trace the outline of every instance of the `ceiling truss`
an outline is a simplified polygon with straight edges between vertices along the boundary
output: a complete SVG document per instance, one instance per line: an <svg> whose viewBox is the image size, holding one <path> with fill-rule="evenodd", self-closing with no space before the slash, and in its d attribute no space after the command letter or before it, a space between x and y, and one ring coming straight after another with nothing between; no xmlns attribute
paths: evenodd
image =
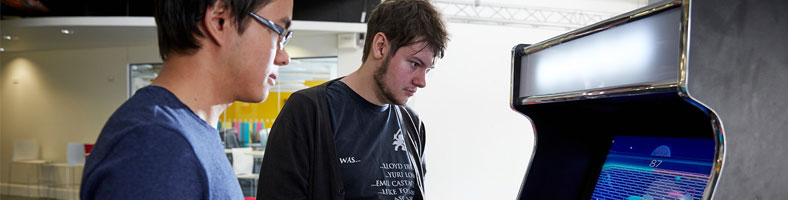
<svg viewBox="0 0 788 200"><path fill-rule="evenodd" d="M548 8L533 8L529 7L488 4L481 4L478 0L474 3L460 2L444 0L432 0L431 2L441 11L447 21L465 23L504 25L517 25L538 28L555 28L571 30L586 26L614 16L614 13L605 13L577 10L572 10Z"/></svg>

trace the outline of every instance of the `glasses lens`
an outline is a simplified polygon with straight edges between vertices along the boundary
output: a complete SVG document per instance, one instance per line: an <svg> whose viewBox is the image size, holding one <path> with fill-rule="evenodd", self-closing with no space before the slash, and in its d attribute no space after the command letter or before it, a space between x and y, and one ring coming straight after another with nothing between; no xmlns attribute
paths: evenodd
<svg viewBox="0 0 788 200"><path fill-rule="evenodd" d="M284 47L292 36L293 31L287 31L287 32L282 38L280 42L280 50L283 50L284 48Z"/></svg>

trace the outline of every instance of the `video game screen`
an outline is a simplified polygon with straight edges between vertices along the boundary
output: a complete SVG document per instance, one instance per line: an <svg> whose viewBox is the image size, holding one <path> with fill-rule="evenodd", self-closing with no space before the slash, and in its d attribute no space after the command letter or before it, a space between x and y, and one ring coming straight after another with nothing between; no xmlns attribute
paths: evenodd
<svg viewBox="0 0 788 200"><path fill-rule="evenodd" d="M712 169L715 145L713 139L673 138L626 136L616 136L613 142L596 183L591 199L596 200L692 200L701 199Z"/></svg>

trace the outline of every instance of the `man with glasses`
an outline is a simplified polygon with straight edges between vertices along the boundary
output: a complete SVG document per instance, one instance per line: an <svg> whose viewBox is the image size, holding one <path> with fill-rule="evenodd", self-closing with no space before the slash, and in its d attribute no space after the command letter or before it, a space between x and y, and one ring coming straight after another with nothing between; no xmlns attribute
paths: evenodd
<svg viewBox="0 0 788 200"><path fill-rule="evenodd" d="M243 199L239 183L227 158L216 128L219 116L233 101L258 102L265 100L271 87L275 85L279 65L289 64L289 56L283 48L292 34L288 29L292 18L293 0L214 0L198 1L176 0L157 0L154 4L154 16L157 24L160 55L164 62L162 70L150 86L140 89L119 108L107 121L85 165L80 193L82 199Z"/></svg>
<svg viewBox="0 0 788 200"><path fill-rule="evenodd" d="M382 2L370 15L361 67L350 75L321 85L296 92L290 96L272 127L260 171L258 186L258 199L422 199L424 195L423 177L426 171L423 155L425 142L424 126L414 112L405 106L406 102L420 88L426 87L426 75L433 67L436 59L442 57L447 41L447 33L440 15L427 0L393 0Z"/></svg>

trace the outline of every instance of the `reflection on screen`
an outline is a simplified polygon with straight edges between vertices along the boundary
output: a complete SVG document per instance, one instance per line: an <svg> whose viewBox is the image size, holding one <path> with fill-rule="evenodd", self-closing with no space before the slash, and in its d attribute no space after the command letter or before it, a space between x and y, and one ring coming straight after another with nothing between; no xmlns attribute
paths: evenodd
<svg viewBox="0 0 788 200"><path fill-rule="evenodd" d="M701 199L702 195L711 172L714 153L714 141L709 139L667 138L626 136L616 136L602 169L591 198L593 200L690 200Z"/></svg>

